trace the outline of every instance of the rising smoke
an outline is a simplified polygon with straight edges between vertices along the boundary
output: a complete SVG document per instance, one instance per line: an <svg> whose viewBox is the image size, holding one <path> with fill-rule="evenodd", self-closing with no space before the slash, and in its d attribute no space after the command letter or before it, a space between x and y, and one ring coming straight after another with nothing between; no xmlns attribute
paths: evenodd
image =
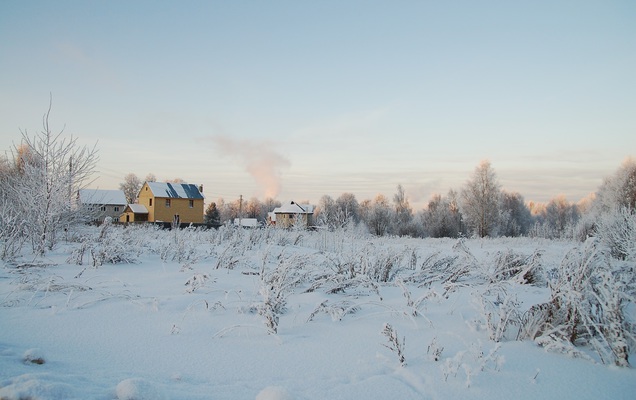
<svg viewBox="0 0 636 400"><path fill-rule="evenodd" d="M244 166L246 171L251 175L264 192L265 197L276 198L281 189L281 184L280 169L289 166L290 162L283 156L276 151L274 144L270 142L249 140L236 140L230 137L222 135L218 135L209 137L221 155L235 158Z"/></svg>

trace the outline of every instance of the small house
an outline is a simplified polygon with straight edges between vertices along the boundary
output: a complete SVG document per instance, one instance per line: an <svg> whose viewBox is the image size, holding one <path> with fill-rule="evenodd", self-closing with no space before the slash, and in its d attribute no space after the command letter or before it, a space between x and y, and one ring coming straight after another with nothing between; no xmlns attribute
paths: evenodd
<svg viewBox="0 0 636 400"><path fill-rule="evenodd" d="M299 204L293 201L288 203L274 209L269 215L270 224L275 225L278 227L287 228L301 224L305 227L313 226L313 206L308 204Z"/></svg>
<svg viewBox="0 0 636 400"><path fill-rule="evenodd" d="M148 211L146 207L140 204L129 204L125 207L124 211L119 220L121 222L127 223L134 222L148 222Z"/></svg>
<svg viewBox="0 0 636 400"><path fill-rule="evenodd" d="M109 217L117 221L124 211L127 203L126 198L123 191L119 190L82 189L78 190L78 204L82 209L90 222L102 222L105 218Z"/></svg>

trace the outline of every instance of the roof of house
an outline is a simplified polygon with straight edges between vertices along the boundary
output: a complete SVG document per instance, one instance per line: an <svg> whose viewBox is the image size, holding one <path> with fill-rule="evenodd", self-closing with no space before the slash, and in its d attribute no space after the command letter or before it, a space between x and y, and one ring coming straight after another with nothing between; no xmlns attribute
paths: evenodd
<svg viewBox="0 0 636 400"><path fill-rule="evenodd" d="M85 204L115 205L126 205L127 201L123 191L119 190L111 190L89 189L79 189L79 199L80 203Z"/></svg>
<svg viewBox="0 0 636 400"><path fill-rule="evenodd" d="M155 182L146 182L155 197L164 198L175 198L198 199L204 199L204 197L197 186L193 184L181 183Z"/></svg>
<svg viewBox="0 0 636 400"><path fill-rule="evenodd" d="M306 204L301 205L292 201L285 204L280 207L275 208L273 211L274 214L286 213L301 214L313 214L313 206Z"/></svg>
<svg viewBox="0 0 636 400"><path fill-rule="evenodd" d="M148 210L147 209L144 205L138 204L130 204L126 207L129 208L130 208L131 211L136 214L148 214Z"/></svg>

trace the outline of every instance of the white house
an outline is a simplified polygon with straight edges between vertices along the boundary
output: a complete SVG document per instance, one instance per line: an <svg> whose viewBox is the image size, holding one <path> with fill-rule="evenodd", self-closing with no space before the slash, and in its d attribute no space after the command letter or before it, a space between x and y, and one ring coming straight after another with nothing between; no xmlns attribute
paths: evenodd
<svg viewBox="0 0 636 400"><path fill-rule="evenodd" d="M85 212L91 222L102 222L107 216L117 220L124 211L127 201L123 191L119 190L82 189L78 190L78 204Z"/></svg>

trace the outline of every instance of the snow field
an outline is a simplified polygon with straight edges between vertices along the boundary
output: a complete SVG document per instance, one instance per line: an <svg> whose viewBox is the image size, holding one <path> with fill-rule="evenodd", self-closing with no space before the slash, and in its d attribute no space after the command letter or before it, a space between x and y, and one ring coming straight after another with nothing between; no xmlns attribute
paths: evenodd
<svg viewBox="0 0 636 400"><path fill-rule="evenodd" d="M435 254L436 259L458 254L453 240L373 239L342 236L325 240L324 233L302 233L300 240L295 232L231 233L227 235L270 235L269 243L244 236L231 236L223 240L185 232L195 244L190 256L178 255L173 243L175 232L159 232L140 250L135 263L86 266L67 262L74 243L65 244L42 260L28 264L46 263L47 267L27 266L21 260L5 264L0 273L0 399L261 399L454 399L565 399L631 398L636 389L636 373L630 368L618 368L546 351L531 341L515 341L514 327L502 333L502 341L494 342L484 311L484 299L497 299L493 287L514 294L522 310L549 299L549 288L507 281L495 286L486 282L473 271L449 286L437 280L425 285L412 281L427 258ZM566 252L576 243L520 239L467 240L464 244L481 267L488 269L495 253L509 249L527 255L541 249L543 269L557 267ZM338 262L344 265L367 254L364 262L370 275L377 260L415 252L417 258L412 269L406 256L395 262L390 281L356 281L347 286L332 279ZM266 324L265 301L277 292L283 306L275 335ZM389 323L404 346L405 366L401 365L382 329ZM268 290L263 278L292 282L286 290ZM33 357L45 359L41 365L24 361ZM173 256L161 252L161 246L170 246ZM434 350L439 350L439 360L435 362Z"/></svg>

